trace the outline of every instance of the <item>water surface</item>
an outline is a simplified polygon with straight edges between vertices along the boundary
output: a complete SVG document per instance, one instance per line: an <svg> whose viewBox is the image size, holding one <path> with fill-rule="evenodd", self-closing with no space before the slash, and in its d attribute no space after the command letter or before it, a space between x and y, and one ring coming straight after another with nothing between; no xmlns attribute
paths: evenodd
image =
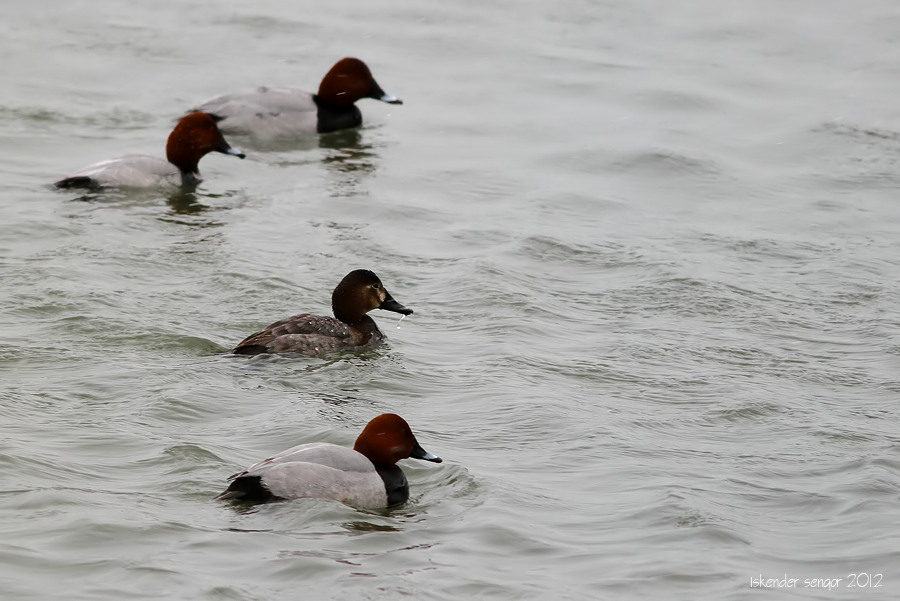
<svg viewBox="0 0 900 601"><path fill-rule="evenodd" d="M165 2L41 2L5 10L0 39L7 84L0 90L0 296L0 596L12 599L422 599L886 599L900 592L898 391L900 271L896 241L900 232L897 26L900 9L892 2L756 2L417 3ZM364 128L299 142L247 146L246 161L213 154L200 163L206 181L193 193L149 192L86 196L49 189L48 183L94 161L136 151L162 155L165 138L181 111L216 94L256 84L315 86L332 63L346 55L364 58L385 90L404 99L402 107L363 100ZM413 498L395 511L360 511L328 501L301 501L241 509L211 500L232 472L292 445L321 440L349 446L368 419L386 410L402 414L442 465L405 461ZM390 342L374 351L317 358L227 356L230 346L270 322L303 311L328 313L330 290L354 268L372 268L413 316L373 313Z"/></svg>

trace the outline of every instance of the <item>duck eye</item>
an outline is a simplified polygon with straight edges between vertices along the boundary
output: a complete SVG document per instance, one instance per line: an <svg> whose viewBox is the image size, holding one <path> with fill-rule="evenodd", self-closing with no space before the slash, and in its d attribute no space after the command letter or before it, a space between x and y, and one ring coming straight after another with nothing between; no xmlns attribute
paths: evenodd
<svg viewBox="0 0 900 601"><path fill-rule="evenodd" d="M377 282L372 285L373 289L377 290L381 289L382 285L378 282Z"/></svg>

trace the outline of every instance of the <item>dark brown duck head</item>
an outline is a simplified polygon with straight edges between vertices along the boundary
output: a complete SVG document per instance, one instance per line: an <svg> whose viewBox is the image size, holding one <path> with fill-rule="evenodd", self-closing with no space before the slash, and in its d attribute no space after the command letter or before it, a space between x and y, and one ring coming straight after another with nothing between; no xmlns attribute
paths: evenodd
<svg viewBox="0 0 900 601"><path fill-rule="evenodd" d="M332 296L332 307L335 317L344 323L353 324L363 319L370 310L381 309L395 312L405 315L411 315L414 311L397 302L385 288L376 274L369 270L359 269L347 274L334 290Z"/></svg>

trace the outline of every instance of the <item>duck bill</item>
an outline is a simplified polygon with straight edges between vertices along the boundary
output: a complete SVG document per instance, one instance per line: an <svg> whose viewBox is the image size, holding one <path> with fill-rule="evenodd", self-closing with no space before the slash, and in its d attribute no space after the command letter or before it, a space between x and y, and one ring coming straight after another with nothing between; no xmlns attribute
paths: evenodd
<svg viewBox="0 0 900 601"><path fill-rule="evenodd" d="M403 104L402 100L396 97L386 93L376 82L374 88L370 97L377 100L390 104Z"/></svg>
<svg viewBox="0 0 900 601"><path fill-rule="evenodd" d="M241 159L244 159L246 155L239 149L231 147L225 139L221 136L219 144L215 150L217 152L228 155L236 156Z"/></svg>
<svg viewBox="0 0 900 601"><path fill-rule="evenodd" d="M413 310L404 306L395 300L388 294L384 300L380 305L379 308L383 310L387 310L405 315L413 314Z"/></svg>
<svg viewBox="0 0 900 601"><path fill-rule="evenodd" d="M380 97L376 99L389 104L395 104L400 105L404 104L402 100L394 96L385 93Z"/></svg>
<svg viewBox="0 0 900 601"><path fill-rule="evenodd" d="M246 156L242 150L229 147L228 150L224 151L223 150L224 154L235 156L243 160Z"/></svg>
<svg viewBox="0 0 900 601"><path fill-rule="evenodd" d="M442 459L430 453L425 450L417 443L416 443L410 454L410 457L437 463L442 463Z"/></svg>

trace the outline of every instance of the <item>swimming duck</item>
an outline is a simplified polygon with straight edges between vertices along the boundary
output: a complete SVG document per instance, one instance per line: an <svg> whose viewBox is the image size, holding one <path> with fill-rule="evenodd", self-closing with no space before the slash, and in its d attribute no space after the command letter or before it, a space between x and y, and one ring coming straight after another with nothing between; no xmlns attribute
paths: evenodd
<svg viewBox="0 0 900 601"><path fill-rule="evenodd" d="M235 354L252 355L267 353L299 353L307 355L314 355L341 349L372 347L386 338L374 321L367 313L374 309L382 309L410 316L414 311L398 303L383 286L378 276L371 271L360 269L347 274L334 290L332 296L332 307L335 318L311 314L299 314L277 322L241 341L231 352Z"/></svg>
<svg viewBox="0 0 900 601"><path fill-rule="evenodd" d="M133 154L93 164L55 183L55 187L64 189L75 188L124 187L193 186L202 181L198 169L198 162L203 156L213 151L244 158L244 153L230 146L217 126L218 117L201 112L192 112L181 118L169 135L166 146L166 160L142 154Z"/></svg>
<svg viewBox="0 0 900 601"><path fill-rule="evenodd" d="M343 58L331 68L322 80L316 94L292 87L260 87L254 90L226 94L206 101L196 109L216 115L222 119L220 126L225 133L251 135L263 138L268 138L330 132L359 126L362 122L361 113L354 103L362 98L372 98L390 104L402 104L402 100L384 92L372 75L367 65L361 60L354 58Z"/></svg>
<svg viewBox="0 0 900 601"><path fill-rule="evenodd" d="M261 502L302 498L329 498L359 508L382 508L401 504L409 499L409 486L405 474L396 464L400 459L413 458L439 463L443 460L420 447L406 420L396 414L382 414L371 420L358 437L352 449L328 443L313 443L296 446L264 460L228 478L231 482L227 489L214 498L221 500L233 499L250 502Z"/></svg>

